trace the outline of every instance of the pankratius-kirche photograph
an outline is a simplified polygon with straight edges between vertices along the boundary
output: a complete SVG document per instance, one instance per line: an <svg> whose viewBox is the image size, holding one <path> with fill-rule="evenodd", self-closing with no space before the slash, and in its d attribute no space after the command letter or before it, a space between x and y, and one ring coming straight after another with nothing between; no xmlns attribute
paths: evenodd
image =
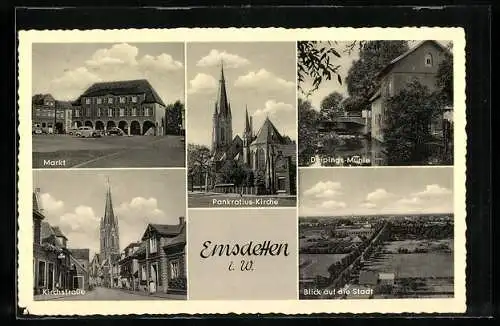
<svg viewBox="0 0 500 326"><path fill-rule="evenodd" d="M188 184L188 207L271 207L296 205L296 123L295 42L272 43L187 43L187 68Z"/></svg>

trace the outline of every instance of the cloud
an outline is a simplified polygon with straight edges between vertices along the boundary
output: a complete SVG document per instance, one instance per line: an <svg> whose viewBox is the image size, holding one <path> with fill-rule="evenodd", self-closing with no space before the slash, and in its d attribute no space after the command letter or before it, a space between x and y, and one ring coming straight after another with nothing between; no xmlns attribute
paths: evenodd
<svg viewBox="0 0 500 326"><path fill-rule="evenodd" d="M165 217L165 213L161 210L158 207L157 199L155 198L134 197L128 202L124 202L119 205L119 207L115 209L117 215L119 215L122 219L126 219L130 217L139 219L144 217L148 219L152 218L156 219Z"/></svg>
<svg viewBox="0 0 500 326"><path fill-rule="evenodd" d="M198 73L193 79L189 81L189 86L188 93L191 94L198 93L202 93L209 94L214 92L217 88L217 82L215 78L210 75L209 75L202 73Z"/></svg>
<svg viewBox="0 0 500 326"><path fill-rule="evenodd" d="M400 205L407 206L407 205L412 206L418 205L422 204L422 200L418 197L414 197L406 198L406 197L398 200L396 203Z"/></svg>
<svg viewBox="0 0 500 326"><path fill-rule="evenodd" d="M378 206L374 203L370 202L363 202L361 205L361 207L365 208L372 209L376 208Z"/></svg>
<svg viewBox="0 0 500 326"><path fill-rule="evenodd" d="M158 56L145 55L140 59L138 63L141 68L145 70L160 71L172 71L181 69L183 66L182 62L174 60L172 56L165 53L163 53Z"/></svg>
<svg viewBox="0 0 500 326"><path fill-rule="evenodd" d="M295 82L287 81L283 79L264 69L260 69L260 70L256 72L252 71L245 75L238 77L235 82L235 87L243 88L258 89L274 90L293 89L295 88Z"/></svg>
<svg viewBox="0 0 500 326"><path fill-rule="evenodd" d="M41 205L45 212L52 214L56 213L61 210L62 210L64 206L64 202L53 197L51 194L47 193L41 193L40 196Z"/></svg>
<svg viewBox="0 0 500 326"><path fill-rule="evenodd" d="M137 63L136 58L139 52L137 47L124 43L120 44L115 44L109 48L99 49L93 54L91 59L87 60L85 63L89 66L95 67L99 66L108 65L123 65L121 64L136 65Z"/></svg>
<svg viewBox="0 0 500 326"><path fill-rule="evenodd" d="M81 91L96 82L102 81L102 78L95 74L91 72L85 67L78 67L77 69L71 70L66 71L61 77L56 78L51 81L49 87L52 91L56 91L61 99L73 99L79 95L80 95Z"/></svg>
<svg viewBox="0 0 500 326"><path fill-rule="evenodd" d="M317 183L312 187L303 192L305 196L314 196L318 198L330 198L340 194L341 185L339 182L327 181L325 182L321 181Z"/></svg>
<svg viewBox="0 0 500 326"><path fill-rule="evenodd" d="M220 51L216 49L212 49L209 54L203 57L198 61L196 65L200 67L208 67L219 66L223 62L224 67L231 68L237 68L246 65L250 63L248 59L242 57L235 54L232 54L225 51L220 52Z"/></svg>
<svg viewBox="0 0 500 326"><path fill-rule="evenodd" d="M370 193L366 196L366 201L369 202L375 202L384 200L389 198L393 195L385 190L386 189L379 188L374 191Z"/></svg>
<svg viewBox="0 0 500 326"><path fill-rule="evenodd" d="M72 231L82 231L89 234L88 229L95 229L95 226L99 224L99 219L96 215L91 207L83 205L80 205L75 208L73 212L66 213L61 215L60 216L56 225L60 225L63 230Z"/></svg>
<svg viewBox="0 0 500 326"><path fill-rule="evenodd" d="M324 201L321 205L320 204L321 208L334 209L340 208L344 208L347 206L345 202L343 202L332 200L328 200L330 201Z"/></svg>
<svg viewBox="0 0 500 326"><path fill-rule="evenodd" d="M436 197L452 194L451 190L447 189L448 188L441 187L437 184L430 184L432 185L427 185L424 191L418 192L413 194L413 196L421 198Z"/></svg>
<svg viewBox="0 0 500 326"><path fill-rule="evenodd" d="M273 115L280 112L289 112L293 111L293 106L289 104L287 104L283 102L277 102L274 100L269 100L265 102L264 108L256 110L254 114L257 116L266 115Z"/></svg>

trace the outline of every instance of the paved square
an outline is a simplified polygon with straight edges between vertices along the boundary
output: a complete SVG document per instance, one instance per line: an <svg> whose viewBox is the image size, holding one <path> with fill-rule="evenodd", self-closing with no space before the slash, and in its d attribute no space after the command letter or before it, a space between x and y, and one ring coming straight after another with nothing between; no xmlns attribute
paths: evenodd
<svg viewBox="0 0 500 326"><path fill-rule="evenodd" d="M173 167L185 167L185 148L184 137L171 135L163 136L106 136L98 138L80 138L68 135L36 135L32 137L33 143L33 168L98 168Z"/></svg>

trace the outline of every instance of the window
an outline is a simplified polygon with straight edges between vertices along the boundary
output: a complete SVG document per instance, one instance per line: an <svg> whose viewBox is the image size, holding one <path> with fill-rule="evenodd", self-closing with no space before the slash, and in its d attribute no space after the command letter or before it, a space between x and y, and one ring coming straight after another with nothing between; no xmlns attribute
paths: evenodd
<svg viewBox="0 0 500 326"><path fill-rule="evenodd" d="M171 279L175 279L180 277L180 270L179 261L172 261L170 265L171 273Z"/></svg>
<svg viewBox="0 0 500 326"><path fill-rule="evenodd" d="M132 107L132 116L136 116L137 114L135 106L133 109Z"/></svg>
<svg viewBox="0 0 500 326"><path fill-rule="evenodd" d="M46 265L44 261L39 261L38 266L38 286L43 287L45 287L46 283Z"/></svg>
<svg viewBox="0 0 500 326"><path fill-rule="evenodd" d="M284 177L279 177L278 180L278 190L281 191L285 191L286 189L286 181Z"/></svg>
<svg viewBox="0 0 500 326"><path fill-rule="evenodd" d="M144 116L149 116L150 115L149 112L149 108L145 107L147 108L144 108Z"/></svg>
<svg viewBox="0 0 500 326"><path fill-rule="evenodd" d="M119 115L120 113L120 117L123 117L125 115L125 111L124 108L120 108Z"/></svg>
<svg viewBox="0 0 500 326"><path fill-rule="evenodd" d="M75 117L80 117L80 113L79 109L75 109Z"/></svg>
<svg viewBox="0 0 500 326"><path fill-rule="evenodd" d="M125 102L125 97L120 97L119 101L121 102L119 103L125 103L126 101Z"/></svg>
<svg viewBox="0 0 500 326"><path fill-rule="evenodd" d="M102 98L97 98L97 104L102 104Z"/></svg>
<svg viewBox="0 0 500 326"><path fill-rule="evenodd" d="M111 97L108 98L108 103L111 104L113 103L113 98Z"/></svg>
<svg viewBox="0 0 500 326"><path fill-rule="evenodd" d="M86 116L89 117L91 116L91 108L87 108L86 111Z"/></svg>
<svg viewBox="0 0 500 326"><path fill-rule="evenodd" d="M155 239L154 237L149 239L150 247L150 253L156 253L157 251L157 244L156 237Z"/></svg>
<svg viewBox="0 0 500 326"><path fill-rule="evenodd" d="M86 104L91 104L91 99L90 98L86 98L85 101Z"/></svg>
<svg viewBox="0 0 500 326"><path fill-rule="evenodd" d="M145 281L147 277L146 272L146 268L143 264L141 267L141 278L144 282Z"/></svg>
<svg viewBox="0 0 500 326"><path fill-rule="evenodd" d="M432 67L433 63L432 56L429 52L427 55L426 53L425 60L425 66L430 67Z"/></svg>
<svg viewBox="0 0 500 326"><path fill-rule="evenodd" d="M97 116L100 117L101 115L101 108L97 108Z"/></svg>
<svg viewBox="0 0 500 326"><path fill-rule="evenodd" d="M137 103L137 96L132 96L132 103Z"/></svg>
<svg viewBox="0 0 500 326"><path fill-rule="evenodd" d="M113 115L113 110L114 109L110 108L108 110L108 117L112 117Z"/></svg>

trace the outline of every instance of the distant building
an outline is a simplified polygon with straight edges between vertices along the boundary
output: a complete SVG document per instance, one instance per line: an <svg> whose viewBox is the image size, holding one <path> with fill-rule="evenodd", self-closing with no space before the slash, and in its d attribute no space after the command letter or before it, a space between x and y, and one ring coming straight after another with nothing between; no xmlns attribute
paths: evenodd
<svg viewBox="0 0 500 326"><path fill-rule="evenodd" d="M90 263L89 270L89 282L92 287L102 286L103 284L103 276L102 265L99 253L95 253Z"/></svg>
<svg viewBox="0 0 500 326"><path fill-rule="evenodd" d="M378 275L378 279L379 285L394 286L395 280L395 273L379 273Z"/></svg>
<svg viewBox="0 0 500 326"><path fill-rule="evenodd" d="M46 133L65 133L66 130L71 127L72 115L72 107L69 102L59 101L55 100L51 94L37 94L32 97L32 123L33 133L37 128Z"/></svg>
<svg viewBox="0 0 500 326"><path fill-rule="evenodd" d="M146 79L140 80L132 80L95 83L89 88L73 102L73 123L74 127L89 126L99 130L106 130L116 126L129 135L164 135L166 127L165 114L166 106L156 91Z"/></svg>
<svg viewBox="0 0 500 326"><path fill-rule="evenodd" d="M359 284L362 285L370 286L374 286L378 284L378 274L376 271L368 270L361 270L359 276Z"/></svg>
<svg viewBox="0 0 500 326"><path fill-rule="evenodd" d="M437 74L440 63L445 59L445 54L448 50L437 41L427 40L419 43L406 52L394 59L385 67L379 73L377 78L380 82L380 87L370 99L371 133L371 137L381 142L385 141L383 131L386 125L387 117L386 103L387 99L398 94L404 88L408 82L415 80L428 87L432 91L437 90ZM442 133L444 117L438 121L435 121L431 127L437 135ZM452 108L447 109L449 112Z"/></svg>
<svg viewBox="0 0 500 326"><path fill-rule="evenodd" d="M178 225L154 224L149 224L146 229L141 239L142 243L132 256L133 258L138 260L138 266L139 290L177 294L187 294L186 268L185 264L186 226L184 217L180 217Z"/></svg>
<svg viewBox="0 0 500 326"><path fill-rule="evenodd" d="M130 290L138 290L139 286L139 266L138 259L134 255L139 249L141 245L141 242L132 242L126 247L124 249L121 254L121 258L118 264L119 264L121 287Z"/></svg>

